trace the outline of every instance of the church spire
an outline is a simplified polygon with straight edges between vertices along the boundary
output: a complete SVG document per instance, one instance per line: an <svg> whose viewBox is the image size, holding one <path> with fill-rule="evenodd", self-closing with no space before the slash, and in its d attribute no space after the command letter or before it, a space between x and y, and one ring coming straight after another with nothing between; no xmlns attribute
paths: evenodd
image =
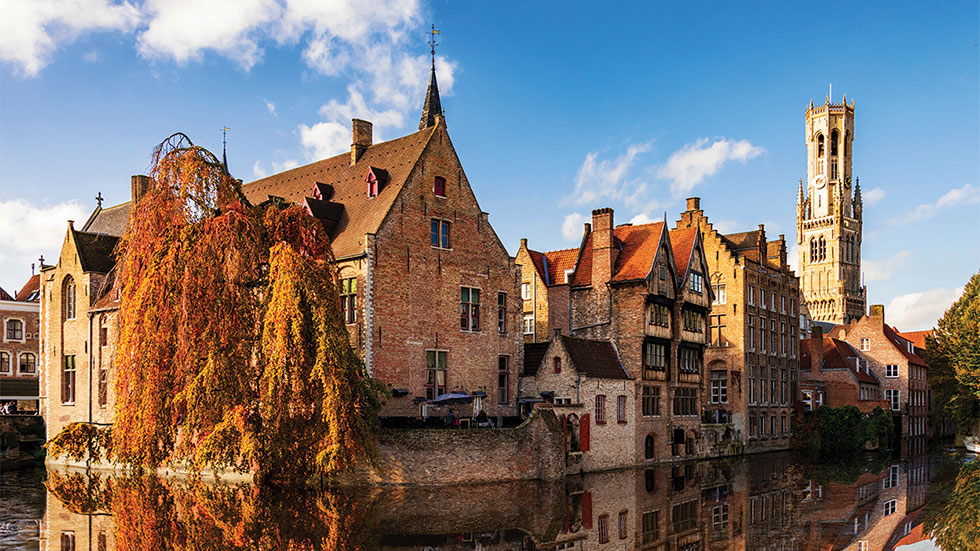
<svg viewBox="0 0 980 551"><path fill-rule="evenodd" d="M422 111L419 129L420 130L436 125L436 117L444 117L441 104L436 77L435 64L435 47L437 45L435 38L439 31L432 26L429 43L431 56L431 66L430 79Z"/></svg>

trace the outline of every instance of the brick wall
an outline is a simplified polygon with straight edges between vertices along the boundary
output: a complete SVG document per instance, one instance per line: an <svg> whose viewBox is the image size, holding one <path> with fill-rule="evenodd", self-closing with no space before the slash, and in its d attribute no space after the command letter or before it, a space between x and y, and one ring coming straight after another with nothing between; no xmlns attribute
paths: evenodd
<svg viewBox="0 0 980 551"><path fill-rule="evenodd" d="M7 371L0 371L0 381L21 380L38 380L42 364L42 358L40 354L40 337L39 304L31 302L5 301L0 301L0 352L5 354ZM7 330L8 322L20 321L22 330L20 339L10 338ZM28 360L27 355L33 355L34 361L34 371L21 370L21 360ZM21 411L38 407L37 400L20 402L18 406Z"/></svg>

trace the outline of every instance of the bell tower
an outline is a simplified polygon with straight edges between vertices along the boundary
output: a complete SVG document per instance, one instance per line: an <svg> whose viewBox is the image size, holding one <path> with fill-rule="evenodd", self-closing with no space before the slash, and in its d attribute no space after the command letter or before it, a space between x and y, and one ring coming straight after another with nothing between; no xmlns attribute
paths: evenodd
<svg viewBox="0 0 980 551"><path fill-rule="evenodd" d="M859 182L852 179L852 145L854 134L854 102L847 104L845 95L841 103L833 103L829 94L823 105L816 105L811 101L805 112L805 142L807 150L807 179L800 181L797 200L797 242L799 249L799 272L803 297L814 320L844 324L865 314L865 289L861 283L862 205Z"/></svg>

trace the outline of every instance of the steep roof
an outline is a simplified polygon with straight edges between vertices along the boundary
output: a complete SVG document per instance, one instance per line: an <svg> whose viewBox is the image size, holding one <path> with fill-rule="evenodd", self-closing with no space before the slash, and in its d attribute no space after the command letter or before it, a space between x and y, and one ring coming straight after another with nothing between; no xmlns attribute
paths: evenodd
<svg viewBox="0 0 980 551"><path fill-rule="evenodd" d="M14 300L14 297L1 288L0 289L0 300L5 300L10 301Z"/></svg>
<svg viewBox="0 0 980 551"><path fill-rule="evenodd" d="M759 232L757 229L752 231L728 234L719 234L729 247L736 251L740 251L748 249L758 249Z"/></svg>
<svg viewBox="0 0 980 551"><path fill-rule="evenodd" d="M545 285L549 285L549 275L544 254L540 252L529 249L527 249L528 253L536 272L537 272L539 277L544 281Z"/></svg>
<svg viewBox="0 0 980 551"><path fill-rule="evenodd" d="M123 234L131 206L131 202L126 202L121 204L105 208L97 207L80 231L116 236L120 236Z"/></svg>
<svg viewBox="0 0 980 551"><path fill-rule="evenodd" d="M40 274L34 274L22 288L18 292L14 300L22 302L39 302L40 299L37 292L40 290Z"/></svg>
<svg viewBox="0 0 980 551"><path fill-rule="evenodd" d="M569 283L566 279L566 271L573 269L578 256L578 248L566 249L551 251L544 253L551 285L555 285Z"/></svg>
<svg viewBox="0 0 980 551"><path fill-rule="evenodd" d="M914 342L913 345L913 351L909 351L906 343L911 341L900 336L896 330L885 323L883 329L884 334L889 340L903 355L909 362L924 367L928 367L925 361L914 352Z"/></svg>
<svg viewBox="0 0 980 551"><path fill-rule="evenodd" d="M923 350L926 348L926 337L930 335L935 335L935 329L931 329L929 330L905 332L897 332L898 335L907 340L911 341L914 345L916 347Z"/></svg>
<svg viewBox="0 0 980 551"><path fill-rule="evenodd" d="M678 275L682 280L686 277L688 266L697 237L698 233L698 228L687 228L673 230L669 231L671 244L673 249L675 264L677 268Z"/></svg>
<svg viewBox="0 0 980 551"><path fill-rule="evenodd" d="M646 278L650 271L660 245L660 240L663 230L664 222L656 222L651 224L633 225L621 225L614 228L613 233L616 244L620 249L613 271L612 281L628 281ZM590 234L583 245L581 257L573 278L573 285L591 285L593 255L592 234Z"/></svg>
<svg viewBox="0 0 980 551"><path fill-rule="evenodd" d="M630 378L621 364L615 350L609 342L572 337L562 336L562 342L568 353L576 369L590 378L625 379Z"/></svg>
<svg viewBox="0 0 980 551"><path fill-rule="evenodd" d="M434 117L443 115L436 77L436 73L433 60L430 76L430 81L427 90L420 121L419 130L437 125Z"/></svg>
<svg viewBox="0 0 980 551"><path fill-rule="evenodd" d="M113 252L118 242L119 238L115 236L77 231L73 230L78 254L83 271L90 272L108 273L114 267L115 263Z"/></svg>
<svg viewBox="0 0 980 551"><path fill-rule="evenodd" d="M438 126L433 126L397 139L369 146L355 164L351 165L349 152L318 161L245 184L242 191L252 204L262 203L270 196L276 196L301 205L318 182L330 184L335 191L330 201L343 204L344 212L332 236L332 245L335 256L342 257L365 252L364 234L376 232ZM376 197L369 197L365 178L372 167L382 168L388 172L390 179L380 190Z"/></svg>
<svg viewBox="0 0 980 551"><path fill-rule="evenodd" d="M822 352L823 362L819 368L828 370L833 369L848 369L859 382L878 385L879 381L872 375L866 371L857 369L855 359L860 358L858 353L848 342L825 336L822 339ZM804 339L801 344L801 353L800 366L809 366L813 352L813 339Z"/></svg>
<svg viewBox="0 0 980 551"><path fill-rule="evenodd" d="M542 342L540 343L524 343L524 353L523 376L535 376L539 367L550 344L549 342Z"/></svg>

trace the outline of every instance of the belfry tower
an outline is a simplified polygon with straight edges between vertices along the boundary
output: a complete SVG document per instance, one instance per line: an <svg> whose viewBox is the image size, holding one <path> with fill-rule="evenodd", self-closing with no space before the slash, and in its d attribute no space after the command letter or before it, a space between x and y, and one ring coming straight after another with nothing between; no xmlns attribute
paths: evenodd
<svg viewBox="0 0 980 551"><path fill-rule="evenodd" d="M865 314L865 289L861 281L862 204L859 182L855 179L852 187L852 145L854 134L854 102L847 106L846 94L840 104L834 104L828 94L825 104L815 106L811 101L805 112L805 139L807 150L807 182L800 181L797 202L797 242L799 249L799 273L803 298L814 320L844 324Z"/></svg>

